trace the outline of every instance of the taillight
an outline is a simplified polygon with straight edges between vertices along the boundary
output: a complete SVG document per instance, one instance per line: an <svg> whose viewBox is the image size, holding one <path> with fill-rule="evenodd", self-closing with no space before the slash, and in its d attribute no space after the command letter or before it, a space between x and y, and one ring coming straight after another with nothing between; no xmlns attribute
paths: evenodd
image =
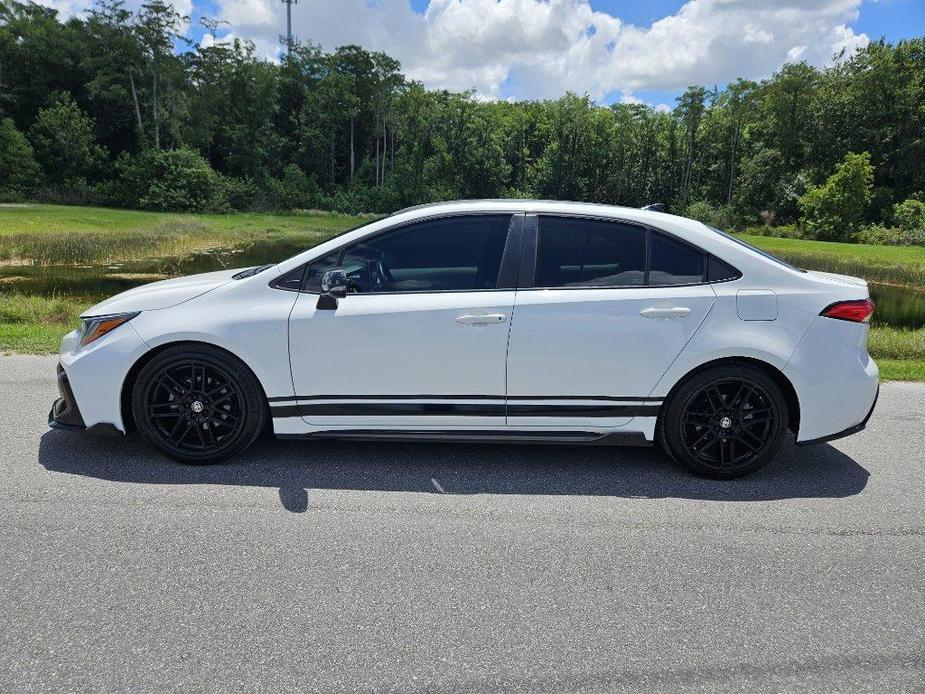
<svg viewBox="0 0 925 694"><path fill-rule="evenodd" d="M874 303L868 299L835 302L825 308L820 314L821 316L859 323L869 321L875 309Z"/></svg>

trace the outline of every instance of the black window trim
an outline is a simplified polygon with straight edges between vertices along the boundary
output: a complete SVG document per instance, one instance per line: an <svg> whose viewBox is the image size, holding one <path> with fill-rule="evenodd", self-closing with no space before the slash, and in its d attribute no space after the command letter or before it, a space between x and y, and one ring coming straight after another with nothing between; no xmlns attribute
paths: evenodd
<svg viewBox="0 0 925 694"><path fill-rule="evenodd" d="M740 270L727 261L712 254L691 242L663 229L635 220L589 214L539 211L540 212L527 212L524 230L524 255L522 262L524 266L529 266L527 272L522 271L518 291L567 290L627 289L669 288L700 286L717 284L739 280L743 276ZM619 223L640 228L646 232L645 249L645 264L644 283L639 285L585 285L554 287L534 287L538 245L539 217L554 217ZM649 284L651 237L653 233L659 234L690 248L703 256L703 274L700 282L669 284ZM721 261L735 271L735 276L715 281L708 281L709 260L711 256Z"/></svg>
<svg viewBox="0 0 925 694"><path fill-rule="evenodd" d="M342 263L343 257L349 248L361 242L367 242L385 234L419 223L442 219L478 216L498 216L509 215L510 219L499 269L498 284L504 283L511 286L500 286L490 289L453 289L431 290L412 290L375 293L376 296L389 295L464 293L513 291L517 289L518 272L512 272L511 267L520 268L522 250L518 246L516 237L522 237L524 233L523 221L526 214L521 210L483 210L467 211L455 210L448 212L438 213L405 221L385 228L339 247L304 263L301 267L303 274L302 281L299 289L274 286L283 278L298 269L298 267L276 278L268 284L271 288L318 296L321 292L308 290L305 285L308 269L311 264L332 253L338 252L338 266ZM370 296L372 292L356 296Z"/></svg>
<svg viewBox="0 0 925 694"><path fill-rule="evenodd" d="M269 282L268 286L273 289L291 292L302 293L305 282L305 277L307 269L311 262L309 261L289 271L278 276ZM302 275L299 286L298 288L294 288L281 286L281 283L284 279L297 272L297 271L301 271Z"/></svg>

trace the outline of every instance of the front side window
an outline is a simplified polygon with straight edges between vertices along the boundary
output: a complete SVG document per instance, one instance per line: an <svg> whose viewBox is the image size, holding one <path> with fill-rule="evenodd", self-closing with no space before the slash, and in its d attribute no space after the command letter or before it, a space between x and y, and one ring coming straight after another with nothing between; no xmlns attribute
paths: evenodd
<svg viewBox="0 0 925 694"><path fill-rule="evenodd" d="M491 290L496 288L511 215L473 215L434 219L408 225L376 236L346 248L339 262L347 274L353 292L364 293Z"/></svg>
<svg viewBox="0 0 925 694"><path fill-rule="evenodd" d="M315 260L309 265L305 277L305 290L309 292L320 293L321 289L321 280L324 273L328 270L338 267L341 250L338 249Z"/></svg>
<svg viewBox="0 0 925 694"><path fill-rule="evenodd" d="M537 254L534 287L549 287L642 286L645 281L646 246L646 231L642 228L617 222L575 218L541 216L538 221Z"/></svg>

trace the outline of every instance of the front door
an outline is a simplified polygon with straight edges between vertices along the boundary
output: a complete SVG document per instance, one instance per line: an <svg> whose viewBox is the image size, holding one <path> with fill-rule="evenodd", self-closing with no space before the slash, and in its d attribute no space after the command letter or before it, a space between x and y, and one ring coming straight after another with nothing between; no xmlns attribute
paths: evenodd
<svg viewBox="0 0 925 694"><path fill-rule="evenodd" d="M351 289L334 310L317 309L317 294L301 293L290 318L290 350L293 379L302 417L313 426L368 430L486 428L505 426L505 356L514 298L513 281L506 282L502 268L509 228L522 221L522 216L492 214L434 218L391 229L337 251L309 269L309 289L317 288L322 271L336 265L345 269Z"/></svg>
<svg viewBox="0 0 925 694"><path fill-rule="evenodd" d="M683 242L644 227L612 221L554 216L528 217L526 249L535 233L536 259L532 286L517 291L509 350L508 373L508 426L522 428L526 426L604 428L623 426L636 416L655 416L659 405L647 396L693 335L714 303L715 292L704 280L704 254Z"/></svg>

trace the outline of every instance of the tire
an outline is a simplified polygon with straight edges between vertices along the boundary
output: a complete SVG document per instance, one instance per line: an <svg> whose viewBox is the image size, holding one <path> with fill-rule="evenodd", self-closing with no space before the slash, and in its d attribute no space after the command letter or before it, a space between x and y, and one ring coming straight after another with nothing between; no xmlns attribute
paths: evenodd
<svg viewBox="0 0 925 694"><path fill-rule="evenodd" d="M673 459L696 475L717 479L733 479L753 473L768 464L780 451L786 434L789 418L787 400L779 385L761 369L745 364L716 366L698 373L683 381L672 395L659 422L659 441Z"/></svg>
<svg viewBox="0 0 925 694"><path fill-rule="evenodd" d="M158 354L141 369L132 391L132 412L139 431L146 440L165 455L182 463L204 465L224 461L242 452L249 447L264 429L267 421L267 402L259 382L244 363L220 349L204 344L171 347Z"/></svg>

